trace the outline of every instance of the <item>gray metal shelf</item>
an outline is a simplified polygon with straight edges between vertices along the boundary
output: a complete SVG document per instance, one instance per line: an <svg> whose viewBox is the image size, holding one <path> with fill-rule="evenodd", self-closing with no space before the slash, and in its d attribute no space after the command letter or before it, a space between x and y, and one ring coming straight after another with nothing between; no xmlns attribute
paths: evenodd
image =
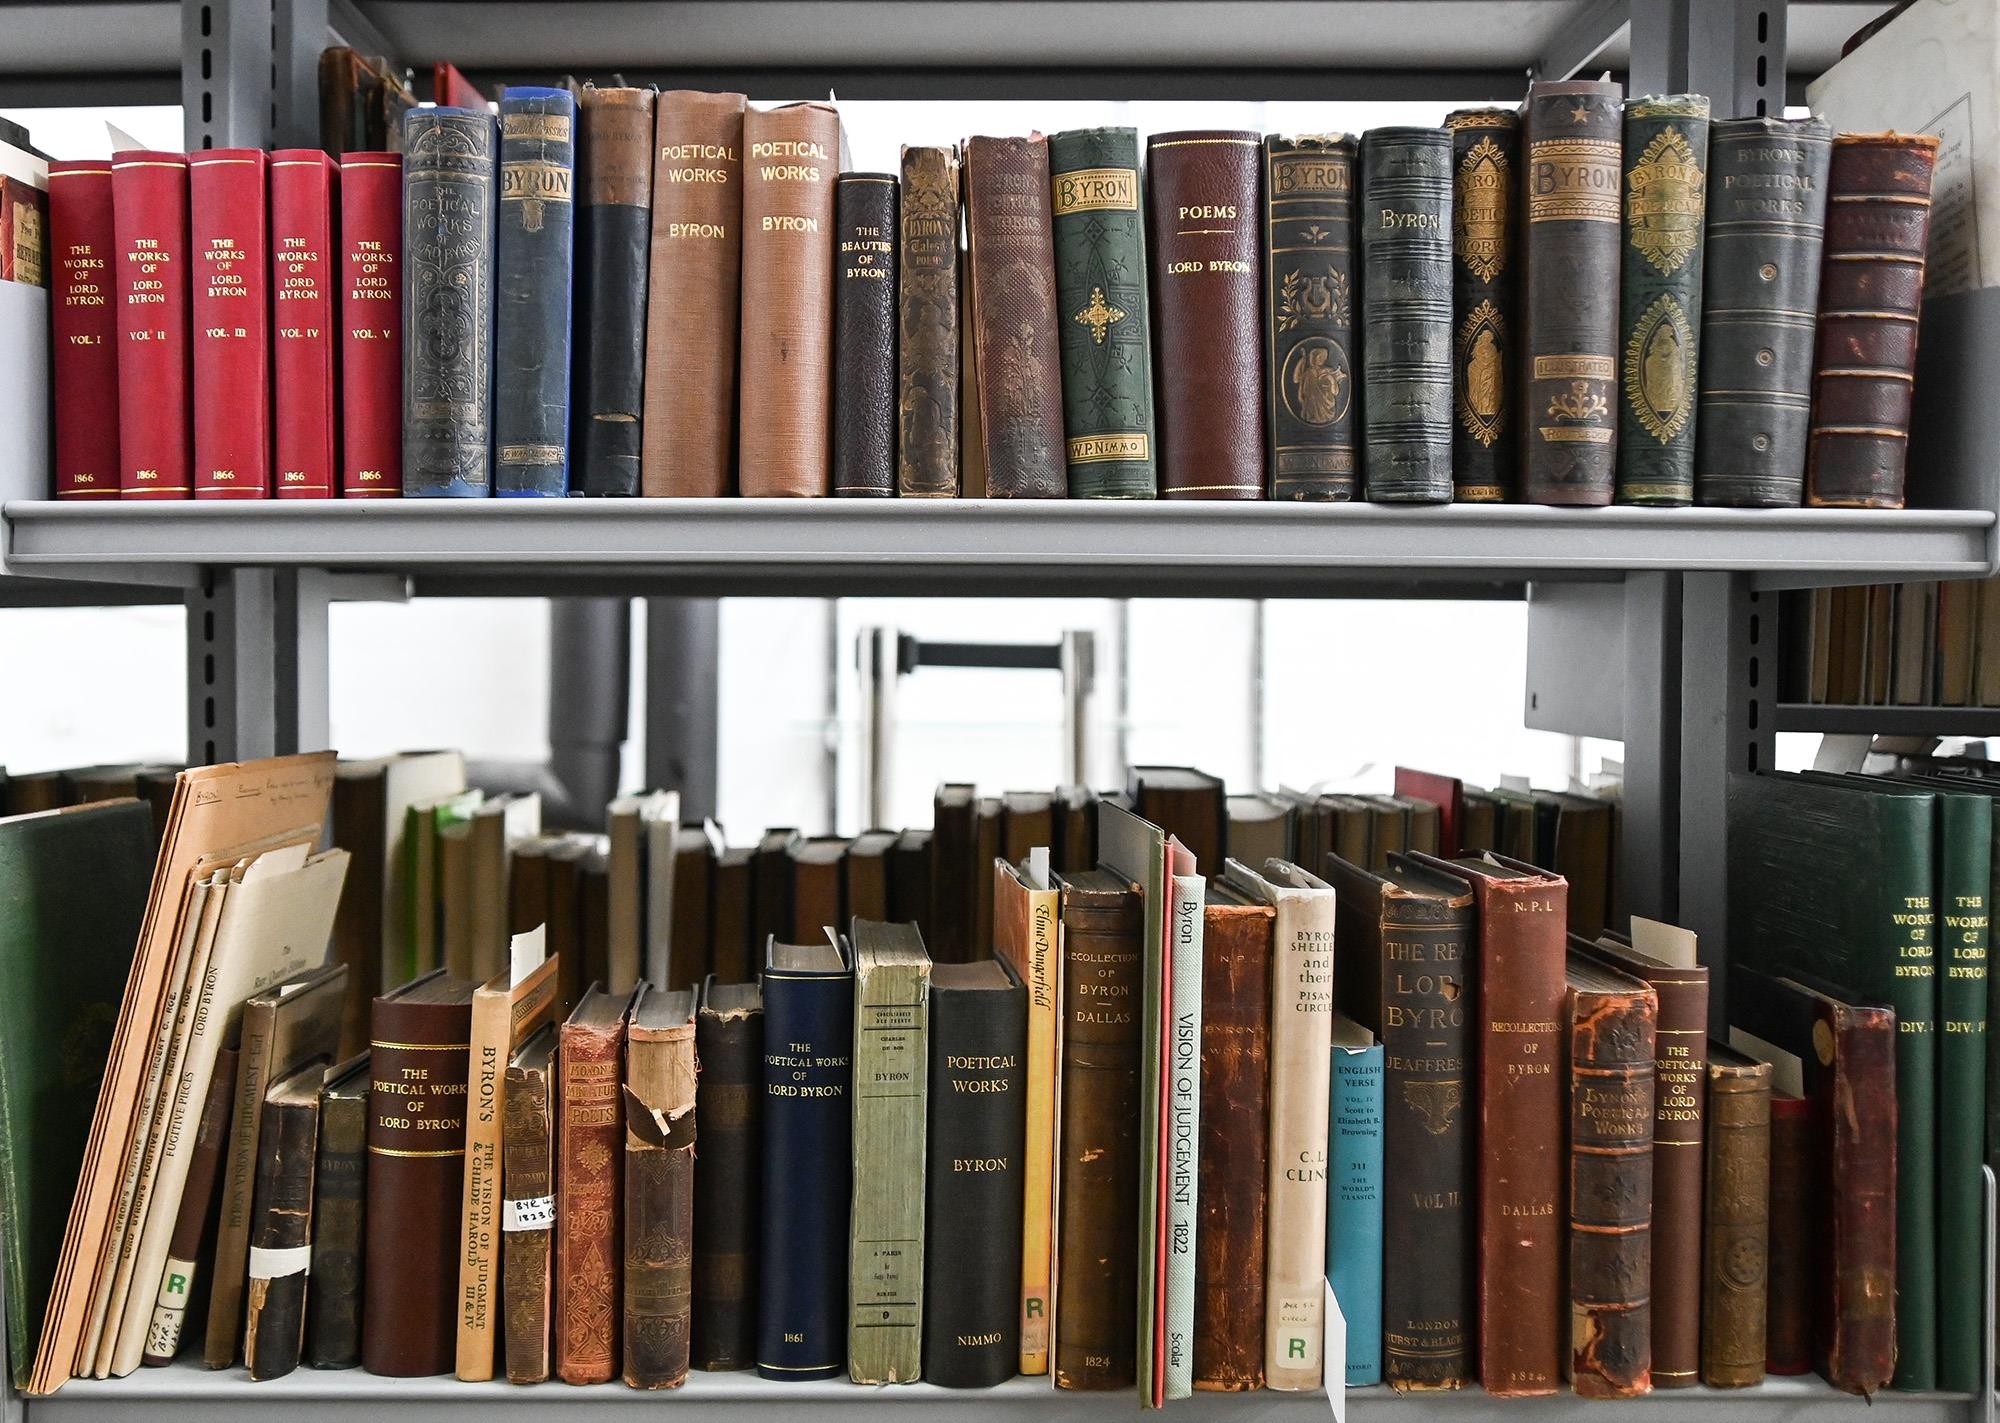
<svg viewBox="0 0 2000 1423"><path fill-rule="evenodd" d="M455 580L519 594L553 591L830 594L869 592L1070 595L1326 596L1354 584L1617 578L1630 571L1747 572L1765 589L1831 581L1984 575L1997 519L1991 510L1557 509L1518 505L1395 506L1244 503L724 499L720 500L161 503L103 506L35 500L4 505L7 567L14 572L120 581L139 571L266 567L380 571L414 576L441 590Z"/></svg>
<svg viewBox="0 0 2000 1423"><path fill-rule="evenodd" d="M1782 732L1810 732L1875 735L2000 737L2000 707L1954 706L1866 706L1781 703L1776 707L1777 729Z"/></svg>

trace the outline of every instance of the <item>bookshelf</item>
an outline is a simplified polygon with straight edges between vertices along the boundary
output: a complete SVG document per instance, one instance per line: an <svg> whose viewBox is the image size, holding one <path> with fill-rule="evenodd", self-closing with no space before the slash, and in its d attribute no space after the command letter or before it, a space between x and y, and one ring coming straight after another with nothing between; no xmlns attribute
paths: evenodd
<svg viewBox="0 0 2000 1423"><path fill-rule="evenodd" d="M1777 708L1777 730L1785 731L1894 736L1958 737L2000 737L2000 708L1959 706L1853 706L1795 703L1781 703Z"/></svg>
<svg viewBox="0 0 2000 1423"><path fill-rule="evenodd" d="M1778 590L1823 584L1992 575L2000 565L2000 402L1950 398L1993 388L2000 306L1987 291L1926 310L1923 375L1913 465L1937 507L1889 512L1790 510L781 501L71 505L43 500L40 472L0 468L0 606L185 601L192 760L220 760L319 747L327 742L326 610L332 600L436 594L651 600L648 672L654 688L713 685L718 596L863 594L1267 597L1518 596L1553 585L1591 605L1609 640L1565 639L1554 608L1530 602L1531 639L1563 661L1573 695L1529 715L1546 729L1620 736L1627 750L1626 881L1632 908L1695 928L1713 966L1726 964L1725 777L1771 764L1776 730L2000 730L2000 710L1801 707L1777 704ZM1844 0L1273 0L1060 6L1011 0L889 0L865 13L837 4L439 3L434 0L142 0L113 5L9 5L0 102L183 103L189 147L312 142L318 52L337 41L414 64L450 58L481 83L618 69L632 82L742 89L760 98L836 90L843 98L1406 99L1451 103L1518 96L1527 79L1620 69L1633 93L1706 92L1720 115L1779 111L1821 67L1874 8ZM390 1406L427 1423L538 1411L576 1420L655 1404L769 1420L946 1406L961 1420L1129 1414L1131 1396L1046 1398L1044 1379L968 1394L697 1374L667 1401L616 1387L528 1389L303 1371L266 1385L187 1364L109 1382L75 1381L47 1400L0 1395L5 1423L145 1417L150 1423L274 1409L301 1423ZM1627 1405L1636 1416L1747 1422L1859 1415L1863 1405L1808 1377L1739 1392L1667 1391ZM1605 1409L1570 1397L1501 1404L1478 1392L1404 1397L1366 1389L1348 1400L1357 1420L1597 1418ZM676 764L689 811L713 807L715 724L649 697L649 783ZM1325 1396L1264 1394L1181 1401L1175 1417L1271 1421L1325 1417ZM1994 1417L1994 1398L1881 1393L1867 1415L1884 1423ZM577 684L623 674L601 660L580 669Z"/></svg>

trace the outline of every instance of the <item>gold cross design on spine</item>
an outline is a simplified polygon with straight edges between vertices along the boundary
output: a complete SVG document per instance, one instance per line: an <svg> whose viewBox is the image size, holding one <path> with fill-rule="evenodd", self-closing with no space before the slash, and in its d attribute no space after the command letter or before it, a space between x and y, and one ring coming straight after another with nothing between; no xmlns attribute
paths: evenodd
<svg viewBox="0 0 2000 1423"><path fill-rule="evenodd" d="M1109 327L1125 317L1127 313L1119 308L1106 304L1102 287L1093 287L1090 302L1086 308L1075 315L1074 320L1089 327L1096 344L1103 344Z"/></svg>

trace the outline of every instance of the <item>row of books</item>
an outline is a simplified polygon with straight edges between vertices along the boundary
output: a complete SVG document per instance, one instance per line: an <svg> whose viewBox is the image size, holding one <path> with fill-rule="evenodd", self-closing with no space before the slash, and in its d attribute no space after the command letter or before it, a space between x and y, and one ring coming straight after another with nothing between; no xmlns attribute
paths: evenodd
<svg viewBox="0 0 2000 1423"><path fill-rule="evenodd" d="M1787 682L1782 694L1789 701L1842 706L2000 706L2000 580L1951 580L1819 589L1787 595L1784 607Z"/></svg>
<svg viewBox="0 0 2000 1423"><path fill-rule="evenodd" d="M1900 507L1935 139L1835 133L1823 120L1711 119L1701 95L1626 100L1612 83L1535 84L1521 110L1460 110L1442 126L1291 138L1228 130L1155 134L1117 127L904 150L900 173L847 173L840 117L827 103L756 109L739 96L575 85L509 89L497 107L409 109L400 153L222 150L50 165L57 497L748 495L1167 497Z"/></svg>

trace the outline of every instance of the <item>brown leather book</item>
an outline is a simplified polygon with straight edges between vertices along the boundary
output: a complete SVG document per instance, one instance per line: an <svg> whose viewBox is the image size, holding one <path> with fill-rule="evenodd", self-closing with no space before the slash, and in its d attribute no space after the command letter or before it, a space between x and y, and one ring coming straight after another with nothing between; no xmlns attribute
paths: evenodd
<svg viewBox="0 0 2000 1423"><path fill-rule="evenodd" d="M932 899L932 831L925 829L907 829L899 834L889 857L889 921L894 922L916 922L929 945L934 942ZM932 959L939 961L934 950Z"/></svg>
<svg viewBox="0 0 2000 1423"><path fill-rule="evenodd" d="M1220 875L1227 832L1226 788L1222 779L1190 767L1166 766L1133 766L1128 773L1128 788L1137 814L1179 839L1195 857L1197 866L1203 875Z"/></svg>
<svg viewBox="0 0 2000 1423"><path fill-rule="evenodd" d="M1043 136L974 137L967 141L965 166L971 330L976 346L976 382L984 455L986 497L1065 498L1067 483L1048 152Z"/></svg>
<svg viewBox="0 0 2000 1423"><path fill-rule="evenodd" d="M968 960L978 961L991 956L993 944L994 902L991 868L1001 849L1001 800L997 797L982 797L977 804L973 865L972 916Z"/></svg>
<svg viewBox="0 0 2000 1423"><path fill-rule="evenodd" d="M1648 921L1633 921L1643 949L1604 935L1581 951L1652 986L1657 996L1658 1015L1655 1033L1655 1117L1653 1129L1653 1215L1651 1249L1652 1381L1655 1388L1690 1388L1701 1381L1704 1258L1702 1224L1706 1196L1704 1144L1709 987L1709 969L1693 962L1694 935Z"/></svg>
<svg viewBox="0 0 2000 1423"><path fill-rule="evenodd" d="M1567 1373L1578 1397L1630 1398L1650 1392L1651 1325L1648 1301L1656 996L1651 986L1574 951L1567 958L1567 1026L1570 1070L1569 1291L1571 1322Z"/></svg>
<svg viewBox="0 0 2000 1423"><path fill-rule="evenodd" d="M1770 1112L1768 1277L1764 1357L1765 1371L1777 1375L1800 1375L1812 1369L1816 1281L1819 1259L1814 1243L1819 1212L1813 1151L1814 1129L1809 1098L1773 1087Z"/></svg>
<svg viewBox="0 0 2000 1423"><path fill-rule="evenodd" d="M558 1029L550 1022L515 1053L506 1072L503 1105L502 1160L503 1223L502 1254L504 1353L509 1383L545 1382L550 1372L551 1272L553 1256L554 1180L553 1075Z"/></svg>
<svg viewBox="0 0 2000 1423"><path fill-rule="evenodd" d="M559 1106L555 1257L554 1367L557 1376L571 1384L601 1383L617 1376L619 1346L623 1114L620 1094L625 1025L631 995L613 995L594 982L558 1034Z"/></svg>
<svg viewBox="0 0 2000 1423"><path fill-rule="evenodd" d="M752 868L755 851L747 846L722 849L717 855L713 867L709 951L710 971L722 982L737 982L751 977L756 956L752 946L751 913L753 898Z"/></svg>
<svg viewBox="0 0 2000 1423"><path fill-rule="evenodd" d="M1211 894L1204 907L1200 1095L1192 1384L1197 1390L1252 1391L1264 1383L1265 1307L1265 1208L1269 1115L1269 1050L1274 912L1269 906L1235 903Z"/></svg>
<svg viewBox="0 0 2000 1423"><path fill-rule="evenodd" d="M1738 1388L1761 1384L1765 1375L1768 1243L1771 1153L1771 1065L1736 1052L1720 1042L1707 1045L1707 1163L1702 1325L1701 1382L1710 1387Z"/></svg>
<svg viewBox="0 0 2000 1423"><path fill-rule="evenodd" d="M1168 498L1259 499L1265 491L1261 296L1261 137L1245 131L1182 131L1153 135L1147 144L1150 261L1155 318L1160 490Z"/></svg>
<svg viewBox="0 0 2000 1423"><path fill-rule="evenodd" d="M319 1118L319 1097L327 1063L321 1058L273 1085L264 1098L248 1269L244 1358L250 1378L259 1381L283 1376L297 1368L303 1347L312 1220L312 1198Z"/></svg>
<svg viewBox="0 0 2000 1423"><path fill-rule="evenodd" d="M687 1379L690 1351L696 1101L695 989L665 992L643 986L631 1012L623 1107L625 1120L624 1381L630 1388L676 1388Z"/></svg>
<svg viewBox="0 0 2000 1423"><path fill-rule="evenodd" d="M376 1000L371 1023L370 1098L377 1105L369 1116L362 1363L370 1373L410 1378L452 1372L455 1358L459 1228L463 1191L466 1083L468 1078L472 983L436 970Z"/></svg>
<svg viewBox="0 0 2000 1423"><path fill-rule="evenodd" d="M830 484L829 439L831 402L834 197L841 144L839 118L829 103L801 103L768 110L748 109L744 119L743 239L739 419L739 492L746 497L826 495Z"/></svg>
<svg viewBox="0 0 2000 1423"><path fill-rule="evenodd" d="M657 97L644 396L642 491L647 496L715 497L731 494L736 431L737 348L743 243L743 189L744 95L674 90Z"/></svg>
<svg viewBox="0 0 2000 1423"><path fill-rule="evenodd" d="M791 918L780 937L795 943L823 942L828 927L838 931L850 921L842 906L842 866L849 843L845 838L828 836L794 841L789 848L791 879Z"/></svg>
<svg viewBox="0 0 2000 1423"><path fill-rule="evenodd" d="M673 873L672 929L666 982L658 987L673 989L697 987L708 970L710 957L714 847L704 827L682 826L676 830Z"/></svg>
<svg viewBox="0 0 2000 1423"><path fill-rule="evenodd" d="M934 795L934 821L930 850L931 876L929 945L934 962L970 962L978 956L972 948L976 899L978 795L975 786L960 784L939 785Z"/></svg>
<svg viewBox="0 0 2000 1423"><path fill-rule="evenodd" d="M1842 133L1835 137L1829 173L1811 436L1808 448L1806 504L1813 507L1902 508L1905 502L1905 463L1938 138L1927 135Z"/></svg>
<svg viewBox="0 0 2000 1423"><path fill-rule="evenodd" d="M897 840L897 831L871 830L858 835L848 844L841 865L841 898L846 922L858 918L878 922L892 922L889 909L888 857Z"/></svg>
<svg viewBox="0 0 2000 1423"><path fill-rule="evenodd" d="M706 1371L752 1368L756 1353L758 1254L761 1213L761 1140L763 1013L759 983L725 984L712 975L704 984L696 1021L697 1111L705 1133L694 1163L692 1364Z"/></svg>
<svg viewBox="0 0 2000 1423"><path fill-rule="evenodd" d="M898 380L898 492L905 497L952 497L958 493L959 385L959 288L960 166L957 146L903 148L901 155Z"/></svg>
<svg viewBox="0 0 2000 1423"><path fill-rule="evenodd" d="M1055 1378L1057 1388L1087 1390L1129 1389L1136 1379L1140 1024L1143 917L1142 891L1116 874L1099 868L1063 878L1061 889L1064 1016L1061 1067Z"/></svg>
<svg viewBox="0 0 2000 1423"><path fill-rule="evenodd" d="M1000 843L999 855L1011 864L1020 864L1034 847L1053 847L1055 840L1054 796L1047 792L1015 792L1006 792L1001 798Z"/></svg>
<svg viewBox="0 0 2000 1423"><path fill-rule="evenodd" d="M750 928L753 963L760 962L765 946L773 936L786 942L792 926L792 878L791 847L800 838L793 828L769 828L761 838L753 854ZM816 943L821 936L816 928L811 939Z"/></svg>
<svg viewBox="0 0 2000 1423"><path fill-rule="evenodd" d="M1096 835L1096 800L1092 792L1084 786L1061 786L1055 792L1056 841L1052 847L1052 868L1061 874L1088 869L1095 863Z"/></svg>
<svg viewBox="0 0 2000 1423"><path fill-rule="evenodd" d="M319 1150L314 1182L311 1270L307 1300L305 1362L312 1368L353 1368L361 1362L365 1201L367 1174L367 1138L370 1103L368 1053L363 1053L327 1071L320 1098Z"/></svg>
<svg viewBox="0 0 2000 1423"><path fill-rule="evenodd" d="M1563 1159L1566 1084L1560 1074L1565 1006L1565 934L1567 885L1562 878L1501 857L1442 859L1419 853L1413 860L1466 881L1472 888L1478 916L1477 1011L1479 1140L1477 1265L1478 1354L1481 1384L1497 1397L1555 1393L1562 1379Z"/></svg>

